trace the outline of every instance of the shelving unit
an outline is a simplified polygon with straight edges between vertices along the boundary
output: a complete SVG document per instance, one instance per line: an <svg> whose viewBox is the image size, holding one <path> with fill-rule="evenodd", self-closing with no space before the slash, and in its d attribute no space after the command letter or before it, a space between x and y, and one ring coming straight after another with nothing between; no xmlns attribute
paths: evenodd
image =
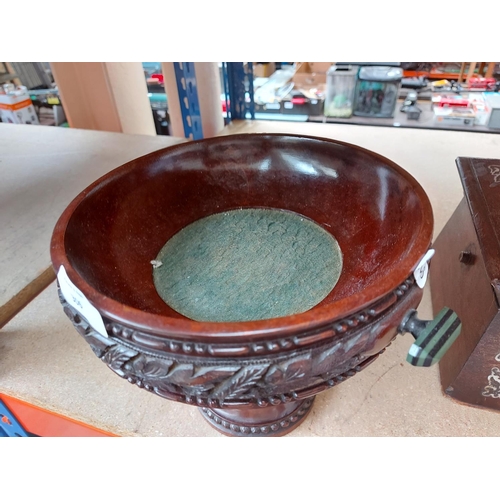
<svg viewBox="0 0 500 500"><path fill-rule="evenodd" d="M471 126L445 125L434 122L434 118L430 102L423 104L419 103L418 105L422 112L419 120L409 120L405 114L399 110L403 102L401 99L397 105L395 113L393 118L370 118L354 116L347 118L328 118L323 116L313 117L308 117L307 121L317 123L338 123L354 125L404 128L425 129L452 131L464 131L469 132L499 134L498 130L488 128L488 127L477 125Z"/></svg>
<svg viewBox="0 0 500 500"><path fill-rule="evenodd" d="M442 80L440 79L456 80L460 83L467 81L473 76L484 76L485 78L489 78L493 76L497 62L462 62L460 63L450 63L457 65L456 71L447 71L446 67L434 66L428 71L404 70L404 78L423 77L433 80Z"/></svg>
<svg viewBox="0 0 500 500"><path fill-rule="evenodd" d="M238 118L278 121L311 122L318 123L338 123L354 125L370 125L375 126L458 131L491 133L496 134L499 130L476 124L472 126L439 123L435 120L431 102L431 98L434 92L431 88L418 94L418 101L417 106L421 109L421 114L418 120L410 120L405 113L400 111L404 100L411 89L400 88L399 98L393 118L363 117L354 115L349 118L330 118L323 115L286 114L281 111L262 112L260 105L253 116L247 111L243 117L238 114ZM403 71L403 78L424 77L430 80L450 80L462 83L463 92L469 92L466 85L472 76L479 76L490 77L494 75L498 63L493 62L471 63L461 62L463 63L438 63L427 71ZM242 77L236 72L233 76L233 88L239 89L240 94L244 91L247 104L254 101L254 93L240 81L239 86L234 83L238 77ZM242 95L231 95L232 89L226 89L227 101L242 102ZM236 64L244 65L247 63L223 63L229 66ZM483 92L483 90L471 89L470 92Z"/></svg>
<svg viewBox="0 0 500 500"><path fill-rule="evenodd" d="M263 106L255 103L256 91L264 77L251 77L253 73L252 67L256 63L219 63L221 86L221 109L226 125L235 119L262 120L277 122L287 121L294 122L339 123L354 125L371 125L376 126L444 130L460 130L470 132L498 133L498 130L479 125L471 126L463 126L452 124L445 125L434 120L431 102L431 98L435 91L429 88L418 92L418 101L417 105L421 110L420 120L409 120L406 114L400 111L404 100L412 89L400 87L397 106L393 118L383 118L352 116L348 118L330 118L323 115L309 115L303 112L295 114L288 112L284 113L283 109L270 111L262 110ZM403 78L424 77L432 81L446 79L456 82L462 80L463 91L482 93L480 89L467 89L467 80L473 75L483 75L488 76L495 73L498 63L438 63L427 71L421 71L403 70ZM376 64L397 66L405 63L371 63ZM274 72L274 67L281 68L280 63L271 63ZM370 63L359 63L361 65L366 65ZM422 68L424 63L418 63Z"/></svg>

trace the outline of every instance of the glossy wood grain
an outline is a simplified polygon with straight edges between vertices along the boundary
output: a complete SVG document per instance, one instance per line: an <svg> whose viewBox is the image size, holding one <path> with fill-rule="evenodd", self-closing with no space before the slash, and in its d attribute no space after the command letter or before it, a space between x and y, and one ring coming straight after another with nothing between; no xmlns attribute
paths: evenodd
<svg viewBox="0 0 500 500"><path fill-rule="evenodd" d="M436 258L431 267L431 283L433 308L435 313L444 305L454 308L462 322L462 331L455 344L440 362L441 383L445 393L456 400L469 405L500 411L500 347L499 343L500 325L500 246L499 242L500 228L500 161L496 159L459 157L457 161L458 172L464 188L464 197L435 242Z"/></svg>
<svg viewBox="0 0 500 500"><path fill-rule="evenodd" d="M358 147L335 141L310 137L263 134L245 134L190 143L156 152L128 163L90 186L71 203L58 222L53 236L51 250L55 269L64 264L70 278L99 310L109 318L159 334L200 339L207 335L215 342L244 334L253 337L274 337L315 325L319 326L353 312L383 297L406 279L429 247L432 233L432 214L429 201L419 184L405 171L387 159ZM280 319L235 323L199 323L182 317L163 302L154 287L150 262L168 239L185 226L207 215L241 207L268 207L293 211L317 222L337 239L345 257L343 272L337 285L321 303L308 312Z"/></svg>
<svg viewBox="0 0 500 500"><path fill-rule="evenodd" d="M430 203L422 188L410 175L389 160L361 148L334 141L308 137L258 134L216 138L173 147L132 161L93 184L70 204L55 227L51 250L55 269L63 265L72 281L102 314L107 337L101 335L61 294L60 299L67 316L98 357L119 376L144 389L171 400L201 407L204 417L220 431L234 436L255 435L283 435L299 425L309 411L315 395L348 379L373 362L393 340L404 317L421 302L422 292L411 274L430 245L433 227ZM336 238L343 256L343 267L336 287L318 304L306 312L263 320L226 323L189 320L170 308L158 295L153 280L151 264L166 241L191 223L213 214L247 207L286 210L311 219Z"/></svg>

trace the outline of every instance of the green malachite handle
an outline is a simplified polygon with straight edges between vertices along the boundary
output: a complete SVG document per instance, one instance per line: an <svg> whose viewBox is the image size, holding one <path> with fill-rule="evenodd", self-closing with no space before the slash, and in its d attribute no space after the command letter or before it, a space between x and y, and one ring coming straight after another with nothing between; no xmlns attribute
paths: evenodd
<svg viewBox="0 0 500 500"><path fill-rule="evenodd" d="M410 332L416 339L410 348L406 359L411 365L427 367L439 362L457 338L461 330L461 321L453 310L444 307L432 321L423 321L417 318L416 311L412 311L403 321L399 328L400 333Z"/></svg>

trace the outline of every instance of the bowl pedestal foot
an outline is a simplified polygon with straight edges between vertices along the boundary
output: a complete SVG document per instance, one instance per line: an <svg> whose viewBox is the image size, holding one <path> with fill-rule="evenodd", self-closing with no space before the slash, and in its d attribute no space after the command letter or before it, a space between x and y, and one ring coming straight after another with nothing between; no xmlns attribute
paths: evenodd
<svg viewBox="0 0 500 500"><path fill-rule="evenodd" d="M228 436L239 437L260 437L271 436L278 437L289 433L301 424L307 416L312 407L314 396L306 399L278 405L261 408L218 409L204 407L200 408L200 412L210 425L220 432Z"/></svg>

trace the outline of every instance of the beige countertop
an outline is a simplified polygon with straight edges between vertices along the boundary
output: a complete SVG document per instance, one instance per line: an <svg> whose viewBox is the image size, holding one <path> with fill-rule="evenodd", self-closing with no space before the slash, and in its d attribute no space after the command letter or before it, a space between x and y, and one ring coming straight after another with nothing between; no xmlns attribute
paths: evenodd
<svg viewBox="0 0 500 500"><path fill-rule="evenodd" d="M59 216L72 199L91 183L109 171L132 159L148 153L183 141L183 139L163 136L128 135L117 133L83 130L44 126L0 124L0 327L55 278L51 268L49 250L52 231Z"/></svg>
<svg viewBox="0 0 500 500"><path fill-rule="evenodd" d="M131 436L221 436L204 421L197 408L169 401L131 385L113 373L96 357L65 316L57 298L56 287L54 282L3 328L0 334L0 391L28 402L116 434ZM497 436L500 425L500 414L461 405L442 395L437 367L416 368L405 362L406 354L413 340L410 335L398 337L382 356L365 370L340 385L318 395L312 410L305 422L288 436ZM232 125L223 133L254 132L283 132L330 137L357 144L387 156L406 169L422 184L432 202L438 234L462 197L462 189L454 162L456 156L500 157L500 135L329 124L273 122L245 122ZM432 315L428 286L419 310L420 317L429 319Z"/></svg>
<svg viewBox="0 0 500 500"><path fill-rule="evenodd" d="M130 384L116 375L94 355L85 340L81 338L63 312L57 297L56 283L53 283L2 329L0 336L0 392L115 434L127 436L172 436L183 437L222 436L207 424L196 407L168 401ZM406 354L413 340L410 335L398 337L383 355L361 373L337 386L318 395L311 411L304 423L287 436L498 436L500 425L500 414L463 406L442 395L437 367L427 368L416 368L405 362ZM421 317L432 317L428 293L418 310Z"/></svg>

